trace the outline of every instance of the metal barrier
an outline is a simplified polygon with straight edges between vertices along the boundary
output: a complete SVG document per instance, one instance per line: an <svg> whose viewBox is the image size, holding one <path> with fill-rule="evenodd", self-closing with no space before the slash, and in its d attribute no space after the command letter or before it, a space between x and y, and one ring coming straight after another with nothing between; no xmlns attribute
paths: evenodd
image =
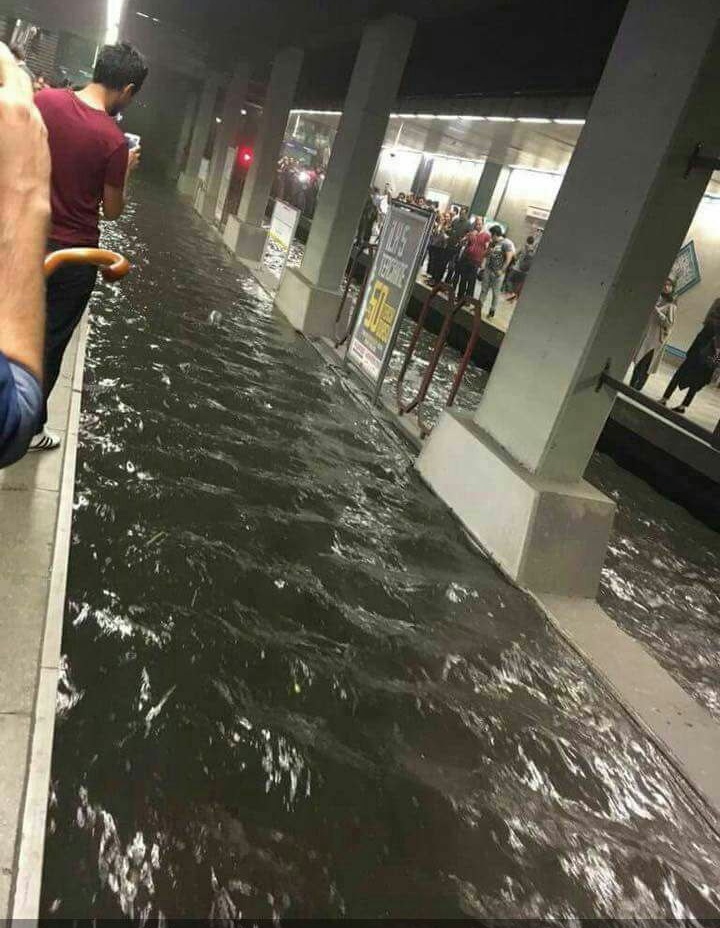
<svg viewBox="0 0 720 928"><path fill-rule="evenodd" d="M335 330L337 334L337 326L341 319L361 254L366 251L370 260L364 272L361 285L344 335L338 340L336 336L335 345L336 349L345 343L354 329L364 296L374 253L377 247L377 243L363 242L353 246L353 258L335 320Z"/></svg>
<svg viewBox="0 0 720 928"><path fill-rule="evenodd" d="M716 448L720 449L720 420L714 432L709 431L686 417L668 409L667 407L611 376L607 365L600 375L596 389L598 391L604 386L608 386L618 393L631 399L639 405L651 411L681 430L707 443Z"/></svg>
<svg viewBox="0 0 720 928"><path fill-rule="evenodd" d="M95 248L69 248L55 251L47 255L44 261L44 273L46 278L53 274L62 266L68 264L91 264L100 267L104 278L109 281L116 281L126 276L130 269L130 265L127 259L119 254L105 249Z"/></svg>
<svg viewBox="0 0 720 928"><path fill-rule="evenodd" d="M456 303L454 289L446 283L439 283L434 286L428 295L419 315L398 376L396 391L398 412L402 415L416 410L421 435L425 437L432 430L422 419L421 410L441 356L445 348L452 325L459 310L468 304L473 305L475 309L473 325L466 349L462 357L446 402L446 407L452 406L479 337L482 320L480 301L473 298L463 299L460 303ZM415 397L405 403L402 398L402 390L406 374L410 366L434 297L441 292L446 294L448 301L448 309L434 345L431 356Z"/></svg>

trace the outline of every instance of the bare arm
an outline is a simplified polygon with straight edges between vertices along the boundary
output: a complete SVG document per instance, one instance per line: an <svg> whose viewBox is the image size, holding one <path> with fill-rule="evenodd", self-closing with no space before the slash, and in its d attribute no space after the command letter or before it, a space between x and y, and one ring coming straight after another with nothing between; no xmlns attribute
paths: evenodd
<svg viewBox="0 0 720 928"><path fill-rule="evenodd" d="M112 221L116 220L122 215L126 202L128 185L132 173L139 163L141 152L139 146L128 153L128 163L124 187L116 187L105 183L103 195L103 214L106 219Z"/></svg>
<svg viewBox="0 0 720 928"><path fill-rule="evenodd" d="M505 260L503 268L503 271L506 271L512 261L515 257L515 251L511 249L507 252L505 256Z"/></svg>
<svg viewBox="0 0 720 928"><path fill-rule="evenodd" d="M0 44L0 351L10 359L22 364L42 381L45 310L45 290L43 268L50 211L49 200L50 163L45 126L32 100L32 88L28 78L18 67L6 46Z"/></svg>

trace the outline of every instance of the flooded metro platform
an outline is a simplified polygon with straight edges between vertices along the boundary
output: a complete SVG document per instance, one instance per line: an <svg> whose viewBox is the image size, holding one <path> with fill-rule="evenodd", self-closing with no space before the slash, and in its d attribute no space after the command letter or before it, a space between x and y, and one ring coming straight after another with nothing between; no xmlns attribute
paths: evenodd
<svg viewBox="0 0 720 928"><path fill-rule="evenodd" d="M405 451L342 376L324 367L311 347L274 313L269 299L188 208L159 188L141 185L137 206L107 238L136 264L133 276L95 301L86 378L43 885L43 918L129 917L134 920L323 917L707 918L720 915L720 827L657 748L601 687L587 666L546 626L532 603L473 549L448 511L420 482ZM609 484L614 479L600 459L593 465ZM617 554L612 567L621 575L628 561Z"/></svg>

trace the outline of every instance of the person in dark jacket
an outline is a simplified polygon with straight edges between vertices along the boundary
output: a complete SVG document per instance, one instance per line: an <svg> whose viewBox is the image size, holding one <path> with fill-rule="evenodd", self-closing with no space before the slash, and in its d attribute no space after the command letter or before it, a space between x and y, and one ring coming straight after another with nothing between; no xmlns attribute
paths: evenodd
<svg viewBox="0 0 720 928"><path fill-rule="evenodd" d="M662 405L666 405L676 388L687 389L687 394L679 406L675 407L674 411L684 414L694 398L701 389L710 383L715 370L720 364L720 298L716 298L706 317L703 327L694 340L688 351L685 359L673 376L660 401Z"/></svg>

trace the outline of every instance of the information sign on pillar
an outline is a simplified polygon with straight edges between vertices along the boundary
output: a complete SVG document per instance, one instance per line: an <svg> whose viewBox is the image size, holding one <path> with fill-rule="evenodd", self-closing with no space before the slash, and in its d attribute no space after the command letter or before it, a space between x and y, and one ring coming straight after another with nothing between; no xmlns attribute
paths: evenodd
<svg viewBox="0 0 720 928"><path fill-rule="evenodd" d="M227 150L226 159L223 170L215 212L215 217L218 223L222 222L223 214L233 172L237 151L236 147L230 146Z"/></svg>
<svg viewBox="0 0 720 928"><path fill-rule="evenodd" d="M276 287L281 284L289 254L290 248L294 240L301 212L297 209L282 201L276 200L274 207L271 222L260 264L261 269L266 268Z"/></svg>
<svg viewBox="0 0 720 928"><path fill-rule="evenodd" d="M416 281L418 270L425 252L433 221L433 213L404 206L394 202L386 216L374 260L369 273L363 300L347 351L347 360L363 374L374 386L374 397L378 396L389 364L408 300Z"/></svg>

